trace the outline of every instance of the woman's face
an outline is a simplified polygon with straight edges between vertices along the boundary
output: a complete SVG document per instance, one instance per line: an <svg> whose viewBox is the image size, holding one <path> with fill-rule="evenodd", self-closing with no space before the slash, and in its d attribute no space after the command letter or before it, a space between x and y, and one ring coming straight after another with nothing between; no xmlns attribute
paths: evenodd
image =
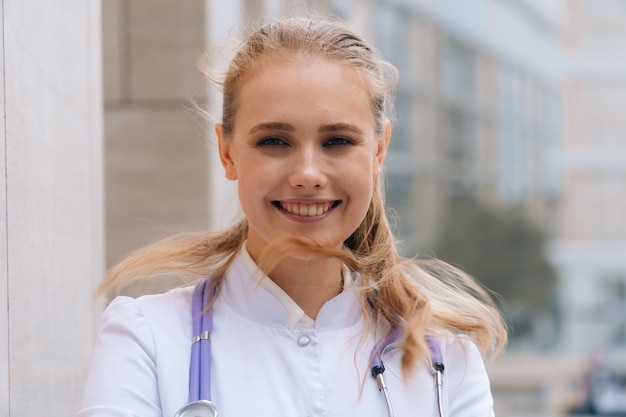
<svg viewBox="0 0 626 417"><path fill-rule="evenodd" d="M232 135L224 138L220 124L216 126L220 155L228 179L237 180L240 203L249 223L248 250L255 260L269 242L276 238L291 236L310 238L326 247L339 248L358 226L366 214L372 194L375 177L380 173L390 133L389 122L385 127L385 135L378 135L368 94L356 72L348 65L320 59L291 59L274 57L265 60L256 72L245 78L239 91Z"/></svg>

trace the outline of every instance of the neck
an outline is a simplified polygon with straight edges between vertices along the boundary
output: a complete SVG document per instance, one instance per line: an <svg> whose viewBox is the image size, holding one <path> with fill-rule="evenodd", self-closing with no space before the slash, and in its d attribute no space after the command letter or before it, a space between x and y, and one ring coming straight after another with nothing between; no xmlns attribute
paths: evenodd
<svg viewBox="0 0 626 417"><path fill-rule="evenodd" d="M342 267L341 262L333 258L319 258L306 260L286 258L273 268L268 275L271 279L299 305L307 316L315 319L321 308L325 303L340 293L343 289Z"/></svg>

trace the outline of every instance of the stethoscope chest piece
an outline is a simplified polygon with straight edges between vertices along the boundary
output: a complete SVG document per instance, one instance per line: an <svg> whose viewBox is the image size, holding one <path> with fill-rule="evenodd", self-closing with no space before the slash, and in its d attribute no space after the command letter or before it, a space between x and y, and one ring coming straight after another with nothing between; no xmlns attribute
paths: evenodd
<svg viewBox="0 0 626 417"><path fill-rule="evenodd" d="M174 417L218 417L217 409L211 401L203 400L193 402L189 403L177 412Z"/></svg>

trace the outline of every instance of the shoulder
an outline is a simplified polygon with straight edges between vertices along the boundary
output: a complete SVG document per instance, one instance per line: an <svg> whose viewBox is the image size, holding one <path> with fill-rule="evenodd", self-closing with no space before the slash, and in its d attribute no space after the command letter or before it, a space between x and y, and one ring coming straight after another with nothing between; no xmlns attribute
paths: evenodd
<svg viewBox="0 0 626 417"><path fill-rule="evenodd" d="M156 316L170 316L176 313L189 310L191 305L193 286L174 289L164 293L158 294L145 295L135 298L127 296L118 296L114 298L104 311L103 316L105 318L112 316L132 316L137 315L145 317Z"/></svg>
<svg viewBox="0 0 626 417"><path fill-rule="evenodd" d="M178 315L184 312L190 314L190 310L192 301L193 285L181 288L177 288L161 294L145 295L134 299L133 303L144 312L147 316L164 317L170 317L173 315Z"/></svg>
<svg viewBox="0 0 626 417"><path fill-rule="evenodd" d="M445 369L444 374L447 382L445 388L448 392L448 399L455 399L450 401L451 410L471 409L482 410L491 410L493 405L489 379L485 367L483 358L475 343L467 336L459 335L434 339L441 350L441 354Z"/></svg>
<svg viewBox="0 0 626 417"><path fill-rule="evenodd" d="M441 350L443 356L452 361L462 363L478 359L482 362L482 356L477 346L468 336L460 334L461 335L451 335L434 338L435 341Z"/></svg>
<svg viewBox="0 0 626 417"><path fill-rule="evenodd" d="M189 326L191 319L191 302L193 287L185 287L172 290L162 294L147 295L136 298L125 296L118 296L110 303L102 314L101 323L101 331L105 329L112 330L116 333L139 333L157 335L164 332L170 332L176 329L183 329Z"/></svg>
<svg viewBox="0 0 626 417"><path fill-rule="evenodd" d="M464 335L449 335L451 336L436 337L432 339L441 356L441 360L444 362L446 373L457 375L464 375L470 372L474 372L483 373L485 369L482 354L474 342L468 337Z"/></svg>

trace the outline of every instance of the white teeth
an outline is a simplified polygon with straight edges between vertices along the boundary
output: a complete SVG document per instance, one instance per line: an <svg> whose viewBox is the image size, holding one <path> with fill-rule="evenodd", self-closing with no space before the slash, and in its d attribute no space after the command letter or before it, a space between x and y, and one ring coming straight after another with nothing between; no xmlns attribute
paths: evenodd
<svg viewBox="0 0 626 417"><path fill-rule="evenodd" d="M307 217L319 216L327 212L331 207L332 203L316 204L310 204L288 203L282 203L281 206L284 210L290 213L302 216Z"/></svg>

